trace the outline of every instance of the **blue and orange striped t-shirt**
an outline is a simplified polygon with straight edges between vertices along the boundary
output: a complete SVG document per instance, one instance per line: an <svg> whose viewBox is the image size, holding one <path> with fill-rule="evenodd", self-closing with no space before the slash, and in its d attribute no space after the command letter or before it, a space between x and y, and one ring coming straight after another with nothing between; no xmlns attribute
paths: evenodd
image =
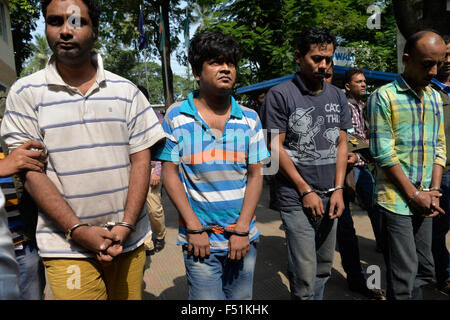
<svg viewBox="0 0 450 320"><path fill-rule="evenodd" d="M157 151L156 156L159 160L179 163L179 177L185 188L188 200L202 225L218 225L225 227L233 228L239 217L243 203L247 180L247 165L260 162L270 156L266 146L262 127L257 113L251 109L240 106L231 96L231 110L230 115L226 122L223 135L214 134L211 129L202 118L193 102L194 92L192 92L184 102L174 104L167 110L163 125L165 132L170 135L172 140L166 139L165 145ZM210 245L211 251L227 251L229 234L217 230L210 233ZM179 235L177 244L182 245L187 244L187 234L184 220L180 217ZM249 230L250 241L254 241L260 234L255 225L255 217L253 217Z"/></svg>

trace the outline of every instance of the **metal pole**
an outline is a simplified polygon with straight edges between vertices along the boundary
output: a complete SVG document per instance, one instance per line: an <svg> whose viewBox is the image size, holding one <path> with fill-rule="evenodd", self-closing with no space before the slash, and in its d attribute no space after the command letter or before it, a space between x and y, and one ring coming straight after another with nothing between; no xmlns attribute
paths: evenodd
<svg viewBox="0 0 450 320"><path fill-rule="evenodd" d="M167 40L164 37L163 55L162 64L163 62L164 71L165 91L165 100L166 110L169 106L166 104L169 95L168 90L169 89L168 80L167 64L166 55L166 47L167 45L165 40ZM162 8L160 5L160 11L163 22L163 27L164 33L165 34L161 35L165 37L166 32L165 25L164 27L165 22L164 18L162 14Z"/></svg>
<svg viewBox="0 0 450 320"><path fill-rule="evenodd" d="M145 74L146 84L147 92L150 93L149 86L148 78L147 61L147 56L146 54L147 50L145 47L144 52L144 60Z"/></svg>

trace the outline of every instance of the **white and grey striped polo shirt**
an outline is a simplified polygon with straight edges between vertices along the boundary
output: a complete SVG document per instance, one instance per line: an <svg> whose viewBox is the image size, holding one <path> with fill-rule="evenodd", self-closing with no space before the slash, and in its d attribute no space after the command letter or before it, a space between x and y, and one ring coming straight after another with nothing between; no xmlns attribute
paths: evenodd
<svg viewBox="0 0 450 320"><path fill-rule="evenodd" d="M93 60L97 65L97 80L84 96L78 89L68 86L59 75L53 56L49 61L45 69L19 80L12 86L6 102L7 109L2 122L1 133L11 151L30 139L40 141L46 146L48 153L48 165L46 174L81 221L96 225L122 220L127 198L131 166L129 156L150 147L163 138L165 134L154 111L145 97L133 83L104 69L100 54L93 54ZM94 255L72 241L67 241L62 230L43 213L39 212L37 231L37 239L41 257L90 257ZM124 246L124 252L133 250L143 243L146 236L151 234L149 220L144 207L137 222L137 230L131 233Z"/></svg>

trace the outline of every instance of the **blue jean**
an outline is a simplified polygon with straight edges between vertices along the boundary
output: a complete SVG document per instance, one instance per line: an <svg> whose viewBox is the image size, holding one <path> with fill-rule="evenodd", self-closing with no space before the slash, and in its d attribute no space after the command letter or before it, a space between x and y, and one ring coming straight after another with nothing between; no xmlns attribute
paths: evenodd
<svg viewBox="0 0 450 320"><path fill-rule="evenodd" d="M446 235L449 231L450 219L450 172L443 174L441 185L443 195L440 201L440 205L445 211L447 214L433 218L433 226L432 251L435 264L436 282L437 280L438 285L443 285L448 282L450 282L450 262L449 253L446 244Z"/></svg>
<svg viewBox="0 0 450 320"><path fill-rule="evenodd" d="M43 299L45 284L45 269L42 261L39 255L35 242L29 241L24 243L24 247L22 250L16 251L16 259L19 265L19 282L20 296L21 300L39 300Z"/></svg>
<svg viewBox="0 0 450 320"><path fill-rule="evenodd" d="M252 300L254 271L257 253L256 244L254 240L250 245L250 250L242 260L232 260L227 258L228 252L213 252L207 257L203 259L188 255L186 248L183 248L183 252L189 289L189 300Z"/></svg>
<svg viewBox="0 0 450 320"><path fill-rule="evenodd" d="M336 219L330 220L326 214L323 218L318 218L306 213L302 210L288 211L281 210L280 213L286 235L287 245L288 267L288 277L290 285L291 299L310 300L322 300L324 292L325 285L331 275L336 241Z"/></svg>
<svg viewBox="0 0 450 320"><path fill-rule="evenodd" d="M387 287L386 298L392 300L423 299L421 287L433 281L434 277L434 267L433 258L431 250L432 234L432 219L423 217L416 214L410 216L395 214L377 205L377 209L381 216L382 224L381 232L383 251L386 265Z"/></svg>
<svg viewBox="0 0 450 320"><path fill-rule="evenodd" d="M358 240L348 201L346 201L344 210L338 221L337 230L337 241L342 262L343 268L347 275L347 281L350 286L355 285L366 285L365 273L361 266ZM380 237L381 221L378 213L375 209L373 202L374 184L374 180L372 175L368 168L353 167L356 187L356 191L363 203L364 208L367 212L369 217L377 244L381 247L379 239Z"/></svg>

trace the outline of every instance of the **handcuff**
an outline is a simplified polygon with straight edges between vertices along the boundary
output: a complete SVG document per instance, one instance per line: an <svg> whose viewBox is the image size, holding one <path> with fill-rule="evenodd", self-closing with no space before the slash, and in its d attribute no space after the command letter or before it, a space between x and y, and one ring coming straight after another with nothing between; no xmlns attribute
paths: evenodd
<svg viewBox="0 0 450 320"><path fill-rule="evenodd" d="M343 186L336 186L336 187L328 189L329 190L322 190L310 189L302 193L301 196L302 197L306 196L308 194L313 192L319 194L325 194L334 193L332 192L342 189L346 188Z"/></svg>
<svg viewBox="0 0 450 320"><path fill-rule="evenodd" d="M204 232L209 232L214 231L216 230L233 234L239 236L248 236L250 232L239 232L233 229L225 227L218 225L206 225L199 229L195 229L197 230L191 229L186 229L188 234L200 234Z"/></svg>
<svg viewBox="0 0 450 320"><path fill-rule="evenodd" d="M100 226L101 227L106 229L109 231L115 226L119 225L122 226L127 227L133 231L137 231L136 230L135 226L125 222L108 222ZM82 226L92 226L91 224L87 223L78 223L80 224L76 224L68 230L66 231L65 236L66 240L71 240L72 238L72 233L78 228Z"/></svg>
<svg viewBox="0 0 450 320"><path fill-rule="evenodd" d="M408 203L411 203L419 194L422 190L424 192L437 191L441 193L442 193L442 189L441 188L433 187L431 188L420 188L420 190L416 190L413 196L414 197L412 197L408 199Z"/></svg>

